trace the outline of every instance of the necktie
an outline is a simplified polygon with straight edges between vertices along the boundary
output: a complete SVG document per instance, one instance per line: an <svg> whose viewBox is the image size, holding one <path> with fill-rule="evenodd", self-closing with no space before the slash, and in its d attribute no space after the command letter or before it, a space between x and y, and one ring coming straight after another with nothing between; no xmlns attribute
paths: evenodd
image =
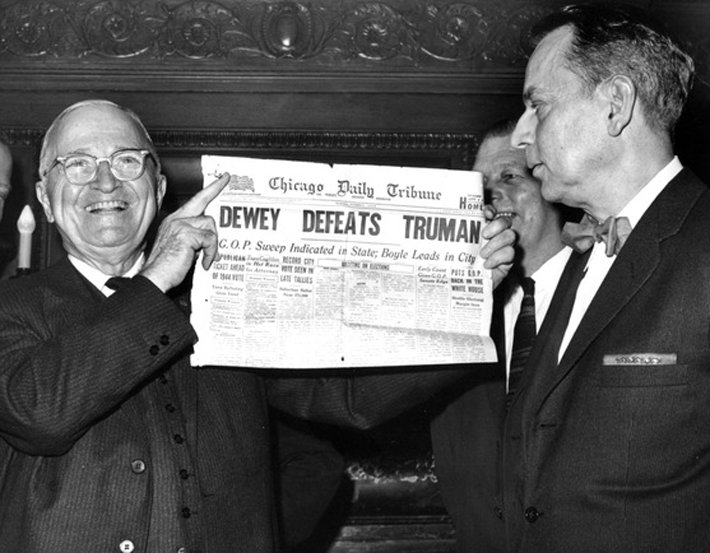
<svg viewBox="0 0 710 553"><path fill-rule="evenodd" d="M527 277L522 279L521 284L523 291L523 298L520 311L514 329L513 343L508 384L508 392L505 405L509 406L513 396L519 385L526 362L534 344L536 333L535 306L534 296L535 284L532 278Z"/></svg>
<svg viewBox="0 0 710 553"><path fill-rule="evenodd" d="M125 277L111 277L105 282L104 286L109 289L114 291L118 290L128 282L132 279Z"/></svg>
<svg viewBox="0 0 710 553"><path fill-rule="evenodd" d="M573 223L569 222L564 225L562 235L562 241L579 253L583 253L592 247L595 242L604 241L606 245L605 252L608 258L618 253L632 230L629 219L625 217L610 217L600 224L587 214L580 223Z"/></svg>

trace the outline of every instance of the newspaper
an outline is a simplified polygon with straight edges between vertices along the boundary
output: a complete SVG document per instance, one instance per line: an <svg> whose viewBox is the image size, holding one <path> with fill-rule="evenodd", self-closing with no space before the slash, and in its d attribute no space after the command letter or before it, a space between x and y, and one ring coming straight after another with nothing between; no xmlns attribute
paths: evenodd
<svg viewBox="0 0 710 553"><path fill-rule="evenodd" d="M481 242L483 199L480 174L468 171L364 165L344 165L203 155L202 168L205 186L226 171L232 178L223 192L205 210L217 223L220 257L207 272L197 263L192 290L192 324L199 336L191 361L194 366L219 365L264 368L337 368L489 362L497 358L489 333L492 304L492 279L478 254Z"/></svg>

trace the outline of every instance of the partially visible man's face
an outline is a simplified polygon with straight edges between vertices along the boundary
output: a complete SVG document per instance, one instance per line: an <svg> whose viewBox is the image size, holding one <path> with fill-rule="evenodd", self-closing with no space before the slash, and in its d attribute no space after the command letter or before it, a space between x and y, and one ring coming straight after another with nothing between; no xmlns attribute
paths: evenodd
<svg viewBox="0 0 710 553"><path fill-rule="evenodd" d="M584 208L588 203L587 198L599 193L594 181L609 161L610 152L605 148L607 133L605 124L610 106L600 95L597 90L590 94L586 91L580 78L568 68L564 54L568 49L572 36L572 30L568 27L562 27L553 31L542 39L531 56L526 71L524 89L525 111L519 120L511 139L513 146L524 148L528 164L534 176L542 181L542 194L546 200L564 203L571 206Z"/></svg>
<svg viewBox="0 0 710 553"><path fill-rule="evenodd" d="M122 182L113 176L107 162L100 163L96 177L86 185L76 185L67 181L62 166L57 164L37 186L38 195L48 220L56 223L67 251L87 262L126 262L141 251L146 233L158 211L165 189L164 176L156 176L156 167L152 160L147 159L145 172L136 180ZM48 150L50 165L56 157L76 153L84 153L99 157L107 157L121 149L147 149L147 144L143 133L126 113L108 105L90 105L77 108L62 121Z"/></svg>
<svg viewBox="0 0 710 553"><path fill-rule="evenodd" d="M510 217L512 222L512 229L518 234L518 243L524 251L532 251L549 236L558 241L560 226L558 213L554 207L542 198L540 182L531 176L526 164L525 153L520 149L511 147L510 135L486 138L478 149L473 170L483 173L484 188L490 196L490 202L498 214Z"/></svg>

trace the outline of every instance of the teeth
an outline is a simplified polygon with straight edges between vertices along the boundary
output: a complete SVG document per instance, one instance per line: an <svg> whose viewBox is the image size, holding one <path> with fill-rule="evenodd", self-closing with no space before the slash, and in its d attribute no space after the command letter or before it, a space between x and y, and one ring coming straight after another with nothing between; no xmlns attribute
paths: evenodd
<svg viewBox="0 0 710 553"><path fill-rule="evenodd" d="M125 210L128 206L127 202L118 200L114 200L110 201L105 201L97 202L87 205L85 209L92 213L97 211L112 210Z"/></svg>
<svg viewBox="0 0 710 553"><path fill-rule="evenodd" d="M502 217L513 217L516 215L512 212L508 211L501 211L497 213L495 217L496 219Z"/></svg>

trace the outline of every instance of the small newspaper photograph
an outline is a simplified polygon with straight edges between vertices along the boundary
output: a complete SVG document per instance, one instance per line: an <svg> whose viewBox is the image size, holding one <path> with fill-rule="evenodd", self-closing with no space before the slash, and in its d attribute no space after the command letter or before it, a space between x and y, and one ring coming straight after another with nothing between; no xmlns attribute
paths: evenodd
<svg viewBox="0 0 710 553"><path fill-rule="evenodd" d="M198 261L193 281L191 322L199 337L190 362L195 366L215 365L256 368L313 369L482 363L496 360L495 348L489 334L492 305L492 278L478 254L483 242L483 190L480 174L471 171L365 165L347 165L221 156L202 156L203 187L225 172L231 176L228 185L205 211L216 221L219 239L219 257L206 272Z"/></svg>

